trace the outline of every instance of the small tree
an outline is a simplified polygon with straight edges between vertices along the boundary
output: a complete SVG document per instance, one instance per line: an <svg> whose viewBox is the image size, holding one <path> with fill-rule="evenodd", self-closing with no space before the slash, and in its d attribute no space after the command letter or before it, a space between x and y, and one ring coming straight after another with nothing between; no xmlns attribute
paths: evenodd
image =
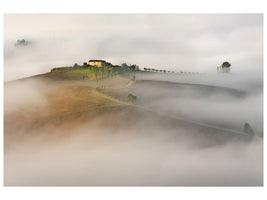
<svg viewBox="0 0 267 200"><path fill-rule="evenodd" d="M108 74L107 73L107 77L110 77L111 69L108 69L106 70Z"/></svg>
<svg viewBox="0 0 267 200"><path fill-rule="evenodd" d="M221 72L226 73L230 72L231 63L230 63L227 61L226 61L222 63L222 65L217 67L217 72Z"/></svg>
<svg viewBox="0 0 267 200"><path fill-rule="evenodd" d="M125 63L121 63L123 64L120 66L125 68L129 66Z"/></svg>
<svg viewBox="0 0 267 200"><path fill-rule="evenodd" d="M226 61L222 63L222 68L228 68L232 65L228 62Z"/></svg>
<svg viewBox="0 0 267 200"><path fill-rule="evenodd" d="M105 67L101 67L100 69L101 73L101 79L103 79L105 69L103 68Z"/></svg>
<svg viewBox="0 0 267 200"><path fill-rule="evenodd" d="M112 66L111 71L112 76L114 76L116 71L114 67L113 68Z"/></svg>
<svg viewBox="0 0 267 200"><path fill-rule="evenodd" d="M249 123L246 122L244 125L244 129L243 127L244 132L251 136L255 135L254 134L254 131L253 130L249 124Z"/></svg>
<svg viewBox="0 0 267 200"><path fill-rule="evenodd" d="M128 94L127 99L126 98L127 102L131 102L136 101L137 97L136 96L132 94Z"/></svg>
<svg viewBox="0 0 267 200"><path fill-rule="evenodd" d="M97 80L99 68L98 67L94 67L93 70L95 74L95 79Z"/></svg>

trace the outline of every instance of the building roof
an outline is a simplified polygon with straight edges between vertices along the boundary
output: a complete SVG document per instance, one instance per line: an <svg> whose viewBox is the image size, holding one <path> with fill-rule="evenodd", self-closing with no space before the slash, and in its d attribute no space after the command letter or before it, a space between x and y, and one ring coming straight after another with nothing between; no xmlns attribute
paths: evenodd
<svg viewBox="0 0 267 200"><path fill-rule="evenodd" d="M89 62L105 62L107 61L101 60L89 60Z"/></svg>

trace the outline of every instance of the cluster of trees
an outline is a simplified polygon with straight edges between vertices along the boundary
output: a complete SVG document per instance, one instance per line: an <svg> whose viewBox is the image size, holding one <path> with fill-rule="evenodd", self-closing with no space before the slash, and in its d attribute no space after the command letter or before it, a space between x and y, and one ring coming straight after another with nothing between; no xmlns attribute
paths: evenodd
<svg viewBox="0 0 267 200"><path fill-rule="evenodd" d="M73 67L75 69L88 69L93 72L94 76L95 76L95 80L104 79L104 75L105 73L107 77L113 76L119 73L119 69L117 68L120 66L114 66L108 63L104 66L100 67L94 66L89 65L87 62L84 62L83 65L79 66L76 62ZM87 78L88 77L84 77L83 79Z"/></svg>
<svg viewBox="0 0 267 200"><path fill-rule="evenodd" d="M134 64L127 65L126 63L122 63L122 65L113 65L109 63L107 63L103 66L102 67L92 66L90 65L86 62L85 61L82 65L78 65L76 62L72 67L64 67L54 68L50 71L53 72L62 72L75 71L80 70L81 73L83 73L85 74L81 77L84 79L90 78L89 77L88 73L92 74L93 73L94 74L94 78L95 80L104 79L104 77L108 77L113 76L118 74L122 74L137 71L139 71L139 66Z"/></svg>
<svg viewBox="0 0 267 200"><path fill-rule="evenodd" d="M156 72L169 73L176 73L173 71L161 70L150 68L144 68L144 71L152 72Z"/></svg>
<svg viewBox="0 0 267 200"><path fill-rule="evenodd" d="M122 71L139 71L139 66L134 64L132 66L131 64L129 65L125 64L127 63L122 63L121 68Z"/></svg>
<svg viewBox="0 0 267 200"><path fill-rule="evenodd" d="M114 76L116 74L118 74L117 70L115 68L107 66L99 67L94 66L89 68L93 71L95 76L95 80L101 79L105 78L104 77L105 72L107 75L107 77Z"/></svg>
<svg viewBox="0 0 267 200"><path fill-rule="evenodd" d="M227 61L223 62L220 66L217 67L217 72L228 73L230 72L231 63L230 63Z"/></svg>
<svg viewBox="0 0 267 200"><path fill-rule="evenodd" d="M29 41L27 41L24 39L18 40L20 39L18 39L15 44L15 46L25 46L29 44Z"/></svg>

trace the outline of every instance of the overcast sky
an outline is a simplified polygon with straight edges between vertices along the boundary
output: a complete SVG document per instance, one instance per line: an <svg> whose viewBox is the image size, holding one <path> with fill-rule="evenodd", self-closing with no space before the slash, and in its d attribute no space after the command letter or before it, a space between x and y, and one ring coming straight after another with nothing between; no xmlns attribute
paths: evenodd
<svg viewBox="0 0 267 200"><path fill-rule="evenodd" d="M151 67L159 69L206 72L215 73L216 67L226 60L232 63L232 73L253 72L261 74L263 70L263 14L209 14L205 15L197 14L186 15L180 14L153 14L148 15L134 14L112 14L108 15L96 14L82 14L56 15L52 14L42 15L12 15L4 15L4 59L5 81L49 71L51 68L85 62L91 59L103 59L115 64L120 64L124 62L131 64L137 64L141 67ZM15 40L25 38L33 43L25 48L14 47Z"/></svg>

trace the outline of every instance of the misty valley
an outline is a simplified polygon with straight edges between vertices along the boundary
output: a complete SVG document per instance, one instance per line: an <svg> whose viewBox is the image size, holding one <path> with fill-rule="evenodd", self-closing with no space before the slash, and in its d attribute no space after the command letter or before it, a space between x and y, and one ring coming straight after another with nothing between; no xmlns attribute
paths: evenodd
<svg viewBox="0 0 267 200"><path fill-rule="evenodd" d="M262 185L262 87L255 88L248 80L245 86L243 78L230 75L189 75L146 73L130 73L126 75L117 75L99 80L66 80L54 77L63 72L48 72L53 74L53 78L45 74L10 82L5 84L5 185L30 186L36 185L43 186L69 185L86 186L189 186ZM216 78L231 80L236 87L225 87L219 84L211 85L206 81L212 81ZM253 129L253 136L244 131L244 125L247 121ZM127 94L134 94L136 99L132 101L127 100ZM200 81L204 77L205 81Z"/></svg>

